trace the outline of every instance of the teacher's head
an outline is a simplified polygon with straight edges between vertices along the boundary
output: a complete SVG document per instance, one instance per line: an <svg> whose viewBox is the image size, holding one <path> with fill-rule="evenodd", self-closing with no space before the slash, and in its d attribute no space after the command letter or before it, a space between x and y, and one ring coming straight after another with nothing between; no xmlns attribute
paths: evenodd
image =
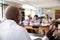
<svg viewBox="0 0 60 40"><path fill-rule="evenodd" d="M19 23L19 11L17 7L13 6L9 6L7 7L5 13L6 11L6 18L12 20L13 20L17 23Z"/></svg>

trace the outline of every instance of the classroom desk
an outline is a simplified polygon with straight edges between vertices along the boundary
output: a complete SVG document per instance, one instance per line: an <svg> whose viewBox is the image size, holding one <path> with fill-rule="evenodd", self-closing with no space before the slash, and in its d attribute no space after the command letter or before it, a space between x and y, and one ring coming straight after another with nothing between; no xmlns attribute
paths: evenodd
<svg viewBox="0 0 60 40"><path fill-rule="evenodd" d="M43 26L38 27L40 28L34 28L31 26L25 26L23 27L27 29L38 30L49 30L49 27Z"/></svg>

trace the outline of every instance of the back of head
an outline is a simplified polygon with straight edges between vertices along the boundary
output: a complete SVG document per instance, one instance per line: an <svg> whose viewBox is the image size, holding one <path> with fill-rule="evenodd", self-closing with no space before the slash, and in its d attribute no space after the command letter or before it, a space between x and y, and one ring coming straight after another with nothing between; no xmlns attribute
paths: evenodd
<svg viewBox="0 0 60 40"><path fill-rule="evenodd" d="M5 13L6 11L6 18L12 20L16 21L18 23L19 22L18 18L19 14L19 11L17 7L11 6L9 6L7 7Z"/></svg>

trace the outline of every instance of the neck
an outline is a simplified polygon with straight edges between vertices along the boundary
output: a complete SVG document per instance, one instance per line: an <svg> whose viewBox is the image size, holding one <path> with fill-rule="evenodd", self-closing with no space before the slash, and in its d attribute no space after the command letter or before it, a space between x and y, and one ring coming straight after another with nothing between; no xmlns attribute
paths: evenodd
<svg viewBox="0 0 60 40"><path fill-rule="evenodd" d="M7 19L9 20L13 20L14 21L18 24L19 24L19 21L11 19Z"/></svg>

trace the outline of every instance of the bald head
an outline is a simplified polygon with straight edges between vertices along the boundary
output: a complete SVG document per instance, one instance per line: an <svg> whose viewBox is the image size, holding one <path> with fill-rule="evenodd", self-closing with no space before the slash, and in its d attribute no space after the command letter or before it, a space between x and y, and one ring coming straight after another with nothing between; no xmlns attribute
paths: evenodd
<svg viewBox="0 0 60 40"><path fill-rule="evenodd" d="M13 6L8 6L10 7L6 8L6 18L12 20L16 21L18 23L19 22L18 18L19 14L19 12L18 8Z"/></svg>

